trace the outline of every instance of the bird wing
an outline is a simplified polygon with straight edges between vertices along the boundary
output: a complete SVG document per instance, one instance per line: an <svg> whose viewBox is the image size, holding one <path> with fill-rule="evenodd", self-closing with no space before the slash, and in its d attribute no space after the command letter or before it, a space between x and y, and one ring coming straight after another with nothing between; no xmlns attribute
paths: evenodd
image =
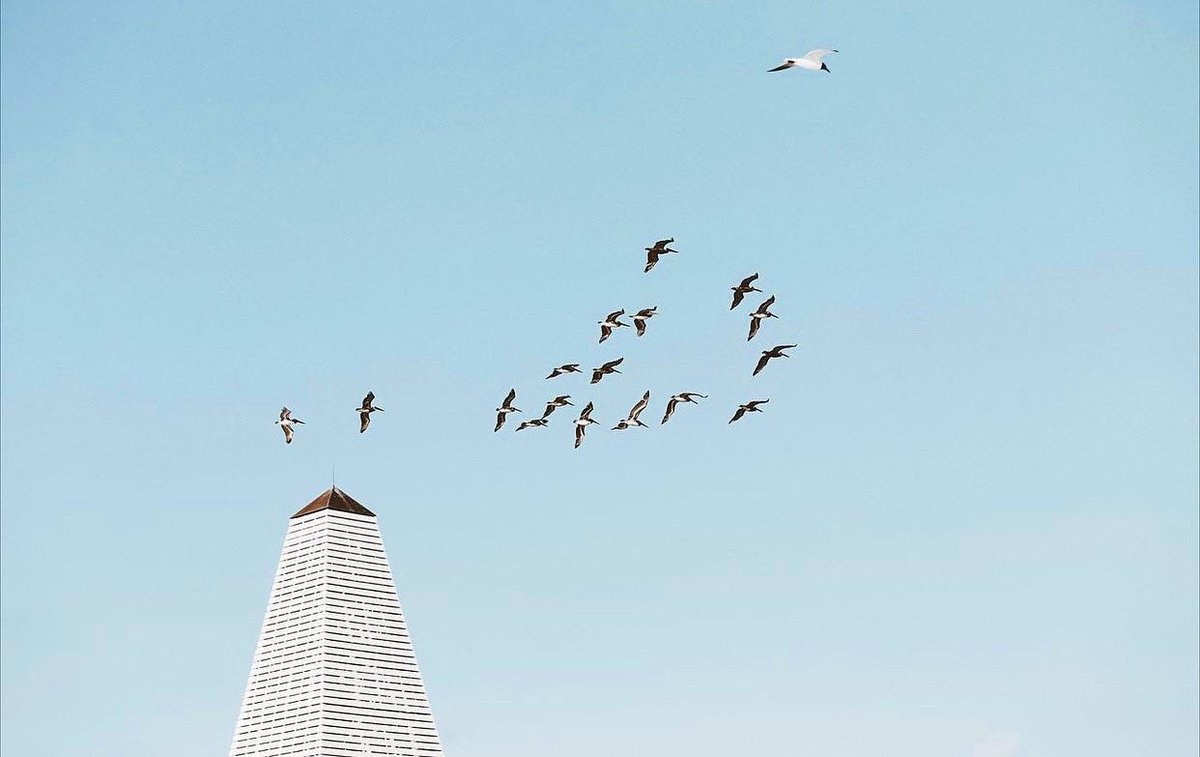
<svg viewBox="0 0 1200 757"><path fill-rule="evenodd" d="M752 374L753 375L757 375L766 365L770 358L768 354L764 354L759 360Z"/></svg>
<svg viewBox="0 0 1200 757"><path fill-rule="evenodd" d="M634 316L634 323L637 336L643 336L646 330L646 322L644 317Z"/></svg>
<svg viewBox="0 0 1200 757"><path fill-rule="evenodd" d="M499 431L504 424L506 416L506 414L500 411L497 415L497 419L494 431Z"/></svg>
<svg viewBox="0 0 1200 757"><path fill-rule="evenodd" d="M606 316L605 321L608 322L615 322L619 317L625 313L624 309L620 309L611 313Z"/></svg>
<svg viewBox="0 0 1200 757"><path fill-rule="evenodd" d="M735 413L729 422L732 423L738 420L745 414L746 410L745 406L739 406Z"/></svg>
<svg viewBox="0 0 1200 757"><path fill-rule="evenodd" d="M756 312L760 314L764 314L768 312L770 307L775 301L776 297L773 295L766 300L757 308Z"/></svg>
<svg viewBox="0 0 1200 757"><path fill-rule="evenodd" d="M604 373L602 368L594 368L592 372L592 377L590 383L594 384L598 383L601 379Z"/></svg>
<svg viewBox="0 0 1200 757"><path fill-rule="evenodd" d="M657 306L646 308L639 310L635 317L639 317L644 319L653 317L656 313Z"/></svg>
<svg viewBox="0 0 1200 757"><path fill-rule="evenodd" d="M686 401L690 402L694 402L694 397L707 398L707 395L703 395L695 392L683 392L678 395Z"/></svg>
<svg viewBox="0 0 1200 757"><path fill-rule="evenodd" d="M750 408L757 409L759 405L768 403L771 400L767 399L765 400L761 400L751 401L747 403L747 407Z"/></svg>
<svg viewBox="0 0 1200 757"><path fill-rule="evenodd" d="M794 64L785 61L784 63L772 69L769 69L768 72L775 72L784 70L790 68L794 66Z"/></svg>
<svg viewBox="0 0 1200 757"><path fill-rule="evenodd" d="M510 390L503 403L502 402L502 407L510 407L512 402L515 398L516 394L515 388Z"/></svg>
<svg viewBox="0 0 1200 757"><path fill-rule="evenodd" d="M760 324L760 319L751 316L750 321L749 333L747 341L751 340L755 336L758 331Z"/></svg>
<svg viewBox="0 0 1200 757"><path fill-rule="evenodd" d="M647 253L647 263L644 269L644 273L648 273L655 265L660 257L659 253L653 250L649 250Z"/></svg>
<svg viewBox="0 0 1200 757"><path fill-rule="evenodd" d="M542 418L547 418L558 406L552 402L546 403L546 405Z"/></svg>
<svg viewBox="0 0 1200 757"><path fill-rule="evenodd" d="M611 371L618 365L622 363L624 358L622 357L611 361L607 362L602 365L601 370L606 373Z"/></svg>
<svg viewBox="0 0 1200 757"><path fill-rule="evenodd" d="M659 251L665 249L668 244L674 242L674 238L668 238L656 241L652 249Z"/></svg>
<svg viewBox="0 0 1200 757"><path fill-rule="evenodd" d="M360 433L365 432L370 423L370 413L366 412L360 412ZM364 407L367 405L364 403Z"/></svg>
<svg viewBox="0 0 1200 757"><path fill-rule="evenodd" d="M575 430L575 440L574 447L577 449L583 441L585 433L586 425L576 425Z"/></svg>
<svg viewBox="0 0 1200 757"><path fill-rule="evenodd" d="M581 413L579 417L581 420L585 420L590 419L590 416L593 410L593 403L589 402L585 407Z"/></svg>
<svg viewBox="0 0 1200 757"><path fill-rule="evenodd" d="M783 350L799 346L795 344L788 344L786 345L778 345L772 348L771 352L776 354L774 356L785 356L782 352Z"/></svg>
<svg viewBox="0 0 1200 757"><path fill-rule="evenodd" d="M280 412L280 421L286 420L290 418L290 411L287 407L283 407Z"/></svg>
<svg viewBox="0 0 1200 757"><path fill-rule="evenodd" d="M364 408L370 407L372 402L375 398L374 392L368 392L364 398L361 406Z"/></svg>
<svg viewBox="0 0 1200 757"><path fill-rule="evenodd" d="M650 391L648 389L639 401L634 405L629 414L628 418L632 421L637 421L638 418L648 405L650 395Z"/></svg>
<svg viewBox="0 0 1200 757"><path fill-rule="evenodd" d="M679 401L678 398L673 396L668 401L664 415L661 421L661 424L665 424L672 415Z"/></svg>
<svg viewBox="0 0 1200 757"><path fill-rule="evenodd" d="M733 298L730 310L734 309L743 301L744 297L744 293L740 290L735 288L733 291Z"/></svg>
<svg viewBox="0 0 1200 757"><path fill-rule="evenodd" d="M827 49L815 49L805 54L804 58L814 62L821 62L823 58L829 54L837 52L837 50Z"/></svg>
<svg viewBox="0 0 1200 757"><path fill-rule="evenodd" d="M743 279L738 286L741 288L749 287L759 276L759 273L755 273Z"/></svg>
<svg viewBox="0 0 1200 757"><path fill-rule="evenodd" d="M601 336L598 343L603 343L611 334L613 329L605 323L600 325L601 332Z"/></svg>
<svg viewBox="0 0 1200 757"><path fill-rule="evenodd" d="M285 443L290 444L292 440L292 437L294 432L290 425L281 425L285 438Z"/></svg>

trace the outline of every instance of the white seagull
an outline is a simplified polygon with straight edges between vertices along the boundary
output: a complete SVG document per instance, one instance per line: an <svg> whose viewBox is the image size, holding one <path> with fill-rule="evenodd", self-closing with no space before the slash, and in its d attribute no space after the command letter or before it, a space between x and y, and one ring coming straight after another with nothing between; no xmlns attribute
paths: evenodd
<svg viewBox="0 0 1200 757"><path fill-rule="evenodd" d="M801 58L786 58L783 63L777 67L769 70L768 72L776 72L795 67L816 71L821 70L828 72L830 71L822 59L829 54L839 52L834 49L817 49L809 52Z"/></svg>
<svg viewBox="0 0 1200 757"><path fill-rule="evenodd" d="M280 418L275 423L281 426L284 434L286 444L290 444L292 440L294 431L293 424L305 424L302 420L291 418L291 412L287 407L283 407L280 412Z"/></svg>
<svg viewBox="0 0 1200 757"><path fill-rule="evenodd" d="M499 431L504 424L508 413L517 412L523 412L519 409L512 405L516 395L515 389L511 389L501 406L497 409L497 419L494 431Z"/></svg>
<svg viewBox="0 0 1200 757"><path fill-rule="evenodd" d="M708 396L692 392L682 392L678 394L671 396L666 407L666 411L659 425L665 424L671 417L679 403L690 403L697 404L695 397L706 398Z"/></svg>
<svg viewBox="0 0 1200 757"><path fill-rule="evenodd" d="M639 426L646 427L646 424L640 421L639 416L645 410L648 405L651 391L647 390L642 397L631 409L627 418L620 420L612 430L624 430L632 426Z"/></svg>
<svg viewBox="0 0 1200 757"><path fill-rule="evenodd" d="M575 441L574 446L577 450L585 437L586 427L590 424L598 424L598 422L590 417L593 407L593 403L589 402L582 411L578 419L574 422L575 426Z"/></svg>
<svg viewBox="0 0 1200 757"><path fill-rule="evenodd" d="M383 408L377 407L372 404L375 398L374 392L368 392L362 401L361 407L356 410L360 416L360 433L365 432L370 424L370 414L375 411L384 412Z"/></svg>

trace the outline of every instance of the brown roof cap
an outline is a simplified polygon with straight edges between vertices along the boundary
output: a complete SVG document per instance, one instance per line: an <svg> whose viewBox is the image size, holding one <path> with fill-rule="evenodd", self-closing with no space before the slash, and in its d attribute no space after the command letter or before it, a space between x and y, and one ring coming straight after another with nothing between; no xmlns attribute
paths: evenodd
<svg viewBox="0 0 1200 757"><path fill-rule="evenodd" d="M337 488L332 487L321 494L291 517L292 519L299 518L323 510L328 509L368 516L375 518L375 514Z"/></svg>

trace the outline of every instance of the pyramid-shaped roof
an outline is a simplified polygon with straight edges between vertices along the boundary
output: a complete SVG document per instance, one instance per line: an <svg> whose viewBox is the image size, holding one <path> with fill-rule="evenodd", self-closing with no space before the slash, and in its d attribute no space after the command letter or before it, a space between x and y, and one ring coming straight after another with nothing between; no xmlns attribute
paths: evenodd
<svg viewBox="0 0 1200 757"><path fill-rule="evenodd" d="M375 517L374 513L347 495L335 486L327 490L293 515L292 519L298 518L326 509L353 513L366 516Z"/></svg>

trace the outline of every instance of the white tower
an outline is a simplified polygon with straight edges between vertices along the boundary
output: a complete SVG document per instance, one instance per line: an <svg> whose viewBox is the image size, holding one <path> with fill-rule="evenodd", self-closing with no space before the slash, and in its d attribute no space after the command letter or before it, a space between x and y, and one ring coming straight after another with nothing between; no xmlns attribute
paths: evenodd
<svg viewBox="0 0 1200 757"><path fill-rule="evenodd" d="M290 520L229 755L233 757L435 757L443 754L374 514L334 486L296 513Z"/></svg>

